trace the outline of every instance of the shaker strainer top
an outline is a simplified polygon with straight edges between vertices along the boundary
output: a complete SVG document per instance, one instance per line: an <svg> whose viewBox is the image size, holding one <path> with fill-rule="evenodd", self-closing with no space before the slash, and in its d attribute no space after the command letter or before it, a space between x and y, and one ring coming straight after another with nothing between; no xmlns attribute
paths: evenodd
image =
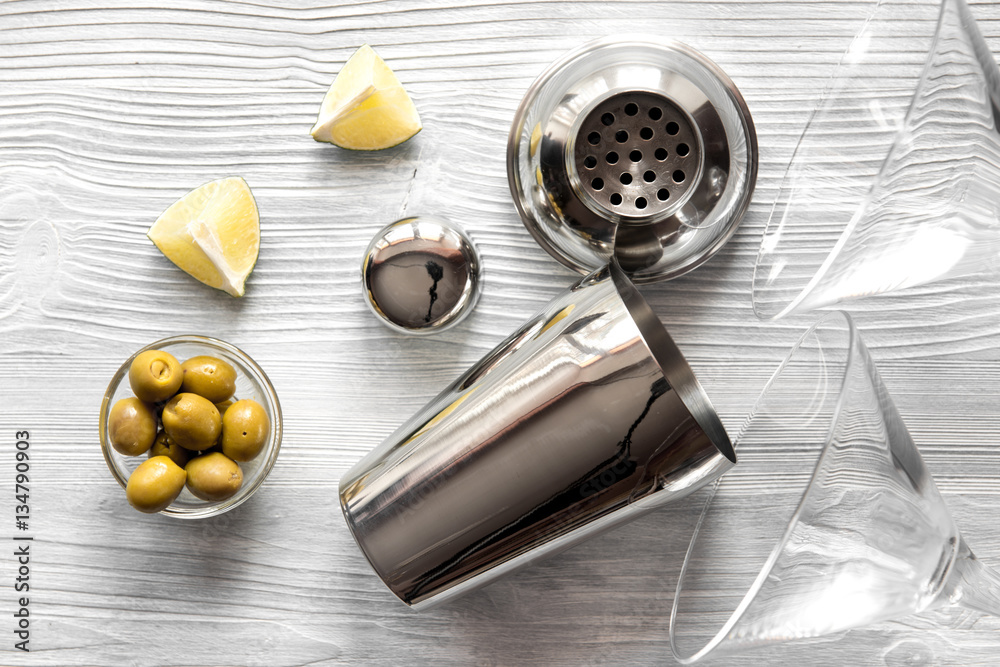
<svg viewBox="0 0 1000 667"><path fill-rule="evenodd" d="M645 92L625 92L606 99L595 107L583 121L578 132L574 155L574 164L584 192L611 215L650 216L666 210L686 196L700 171L702 153L699 138L687 114L671 101L661 95Z"/></svg>
<svg viewBox="0 0 1000 667"><path fill-rule="evenodd" d="M753 123L738 89L716 65L694 49L678 43L635 37L602 39L585 45L550 66L532 85L518 109L508 141L508 174L511 190L524 223L538 242L559 261L581 272L590 272L615 257L636 283L647 283L679 276L707 260L731 237L748 205L756 181L757 147Z"/></svg>

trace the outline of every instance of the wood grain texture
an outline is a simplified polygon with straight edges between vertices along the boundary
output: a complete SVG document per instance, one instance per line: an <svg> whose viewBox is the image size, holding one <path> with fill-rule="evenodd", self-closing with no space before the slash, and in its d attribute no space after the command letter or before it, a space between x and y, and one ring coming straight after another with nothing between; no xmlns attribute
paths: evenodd
<svg viewBox="0 0 1000 667"><path fill-rule="evenodd" d="M868 11L869 3L849 0L689 1L488 0L272 1L9 0L0 3L0 489L7 489L15 430L32 430L32 654L12 650L13 559L0 556L0 663L8 665L265 665L408 664L555 665L672 664L666 630L674 586L700 503L693 497L439 609L414 615L383 588L351 540L336 503L336 480L360 457L576 277L537 247L518 220L505 177L508 124L525 89L549 62L587 38L642 31L684 40L717 61L740 87L754 116L762 152L755 199L736 237L711 262L684 278L642 289L711 394L730 432L735 433L767 378L813 315L765 326L750 310L750 281L757 247L785 167L820 90ZM215 336L243 347L267 371L281 398L286 428L280 459L264 487L243 507L215 519L186 523L134 513L105 467L98 444L97 412L107 381L130 352L155 339L188 331ZM995 278L984 274L851 305L888 385L969 543L988 565L1000 565L1000 291ZM426 211L464 224L483 254L487 275L484 297L463 325L432 338L406 338L380 326L365 308L359 286L360 257L376 229L400 216ZM252 187L262 215L262 252L243 300L198 285L170 264L144 236L163 208L203 181L240 174ZM712 665L996 665L1000 651L1000 620L938 611L832 638L794 643L706 663ZM413 140L385 152L354 154L314 142L307 134L326 88L347 57L363 42L371 43L400 76L420 110L425 129ZM992 51L1000 52L1000 5L972 6ZM0 539L12 536L13 493L0 493ZM747 479L748 503L755 487L781 480ZM915 15L912 31L931 29Z"/></svg>

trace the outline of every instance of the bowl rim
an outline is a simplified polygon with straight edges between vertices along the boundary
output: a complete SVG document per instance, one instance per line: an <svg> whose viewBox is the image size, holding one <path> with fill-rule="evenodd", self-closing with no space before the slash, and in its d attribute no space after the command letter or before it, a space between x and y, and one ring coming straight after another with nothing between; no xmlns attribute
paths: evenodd
<svg viewBox="0 0 1000 667"><path fill-rule="evenodd" d="M182 510L171 505L157 513L183 519L198 519L220 515L241 505L253 495L270 473L279 453L282 437L282 417L280 403L272 383L261 367L244 351L228 342L212 337L195 334L179 334L155 341L137 350L123 363L112 377L102 399L99 428L101 450L108 468L123 490L127 488L127 482L114 458L110 444L107 426L113 396L125 378L134 359L143 352L181 344L192 344L201 345L228 353L243 365L250 380L262 389L271 417L271 426L267 448L270 453L259 469L253 482L241 488L237 494L225 500L198 509Z"/></svg>
<svg viewBox="0 0 1000 667"><path fill-rule="evenodd" d="M688 545L677 581L668 626L668 635L672 653L679 664L688 665L715 653L745 615L762 590L805 512L807 503L815 494L815 489L824 465L832 455L834 435L846 406L845 392L856 369L871 363L868 351L853 319L846 311L834 310L825 314L802 333L765 384L739 431L734 448L738 450L741 442L770 396L772 389L778 385L784 373L806 343L826 330L845 342L843 361L836 363L836 393L822 437L822 444L816 452L808 480L802 488L802 493L784 524L782 535L771 548L751 584L716 632L701 648L684 656L676 640L676 620L679 616L680 600L689 566L701 531L720 487L724 482L721 478L711 485Z"/></svg>

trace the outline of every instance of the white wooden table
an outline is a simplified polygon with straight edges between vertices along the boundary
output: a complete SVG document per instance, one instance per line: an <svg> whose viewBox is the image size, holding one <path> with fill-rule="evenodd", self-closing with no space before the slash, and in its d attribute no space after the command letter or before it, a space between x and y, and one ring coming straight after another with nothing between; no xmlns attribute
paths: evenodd
<svg viewBox="0 0 1000 667"><path fill-rule="evenodd" d="M520 223L508 191L504 164L507 131L520 96L546 64L587 38L639 30L683 40L715 59L742 89L756 122L762 152L756 198L737 235L716 258L687 277L643 289L713 398L733 434L767 378L811 316L767 327L750 309L750 277L757 246L783 170L819 91L869 8L866 2L824 0L720 1L397 0L289 1L8 0L0 3L0 485L0 540L13 538L15 433L31 431L30 654L14 650L17 566L12 548L0 547L0 665L40 665L671 664L666 628L677 575L699 503L682 502L437 610L416 614L397 601L374 576L347 532L336 501L336 482L348 467L575 277L537 247ZM160 337L188 332L217 336L243 348L265 368L281 397L286 427L280 458L265 485L247 505L210 521L188 522L134 512L107 470L98 445L97 412L108 378L133 350ZM1000 566L1000 297L997 280L979 276L859 304L853 309L896 401L968 541L987 564ZM463 224L482 250L487 274L485 295L470 320L437 337L410 338L388 331L365 309L359 284L360 255L377 228L406 214L439 213ZM194 282L168 262L144 235L164 207L204 181L239 174L252 186L261 212L262 249L245 298L237 300ZM1000 665L1000 620L938 611L832 638L787 644L706 665ZM425 128L415 139L387 152L354 154L312 141L308 132L326 88L347 57L366 41L396 70L420 109ZM973 5L992 51L1000 54L1000 5Z"/></svg>

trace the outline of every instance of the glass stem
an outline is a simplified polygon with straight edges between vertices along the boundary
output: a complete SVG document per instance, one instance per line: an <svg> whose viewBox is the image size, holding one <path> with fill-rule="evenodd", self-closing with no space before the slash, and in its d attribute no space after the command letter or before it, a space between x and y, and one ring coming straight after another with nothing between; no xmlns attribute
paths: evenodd
<svg viewBox="0 0 1000 667"><path fill-rule="evenodd" d="M946 589L949 602L980 612L1000 617L1000 573L981 563L962 540Z"/></svg>

